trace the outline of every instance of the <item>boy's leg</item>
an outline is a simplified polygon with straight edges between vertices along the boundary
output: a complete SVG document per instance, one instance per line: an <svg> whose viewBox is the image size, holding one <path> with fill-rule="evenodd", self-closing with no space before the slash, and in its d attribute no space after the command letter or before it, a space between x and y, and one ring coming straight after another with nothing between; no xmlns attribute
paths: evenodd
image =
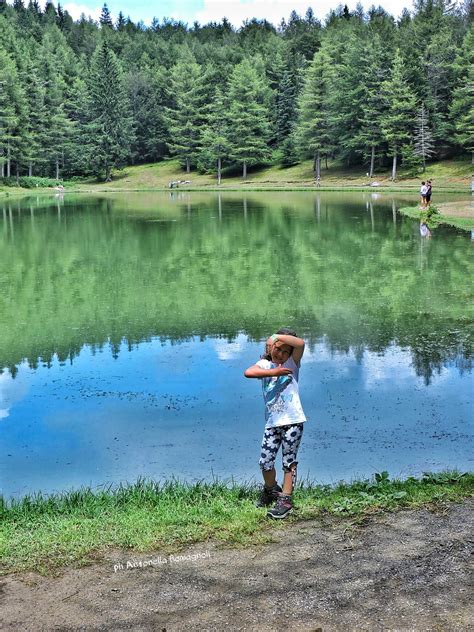
<svg viewBox="0 0 474 632"><path fill-rule="evenodd" d="M269 506L278 498L278 494L283 489L277 484L276 477L276 471L274 466L275 460L282 438L282 433L280 429L276 428L266 428L264 434L262 442L261 454L259 463L265 483L258 499L256 506L260 508Z"/></svg>
<svg viewBox="0 0 474 632"><path fill-rule="evenodd" d="M267 488L274 487L276 484L276 471L274 466L276 456L282 440L282 434L279 428L265 428L262 443L259 464Z"/></svg>
<svg viewBox="0 0 474 632"><path fill-rule="evenodd" d="M267 488L270 488L275 486L277 481L276 480L276 470L274 467L270 470L262 470L262 472L265 484Z"/></svg>
<svg viewBox="0 0 474 632"><path fill-rule="evenodd" d="M292 494L296 481L297 464L296 457L303 430L303 424L297 424L283 427L284 433L282 442L283 452L283 459L284 481L282 492L278 494L278 498L274 506L267 512L267 516L273 519L283 519L292 512L293 507L292 500Z"/></svg>
<svg viewBox="0 0 474 632"><path fill-rule="evenodd" d="M296 485L297 473L297 455L303 432L303 423L297 424L285 428L285 432L282 443L284 479L283 489L282 493L286 495L291 495Z"/></svg>

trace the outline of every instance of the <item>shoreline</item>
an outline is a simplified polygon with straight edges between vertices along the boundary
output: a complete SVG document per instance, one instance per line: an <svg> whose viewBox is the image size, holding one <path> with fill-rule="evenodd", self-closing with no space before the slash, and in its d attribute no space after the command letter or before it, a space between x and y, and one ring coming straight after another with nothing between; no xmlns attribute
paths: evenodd
<svg viewBox="0 0 474 632"><path fill-rule="evenodd" d="M438 225L448 225L464 231L470 231L474 230L474 209L466 212L464 209L456 212L456 209L450 208L450 203L443 203L438 208L438 213L430 217L430 221L435 229ZM414 207L402 207L398 209L401 214L412 219L420 220L422 211L418 206Z"/></svg>
<svg viewBox="0 0 474 632"><path fill-rule="evenodd" d="M51 576L66 566L84 566L100 559L112 548L144 553L160 549L165 553L178 553L185 547L212 539L230 546L251 546L269 541L277 525L266 517L266 510L254 507L259 489L255 484L220 481L187 484L174 479L162 483L140 478L136 483L95 490L82 488L48 496L38 494L17 500L0 498L0 575L29 571ZM306 481L299 483L295 492L295 511L284 523L291 525L324 516L331 516L339 520L362 518L369 515L457 502L474 496L474 472L445 471L437 473L425 473L422 478L390 479L387 472L376 473L373 478L332 485L321 485Z"/></svg>
<svg viewBox="0 0 474 632"><path fill-rule="evenodd" d="M45 194L62 196L68 193L105 193L156 192L166 193L199 192L252 191L310 191L314 192L327 191L355 191L376 193L383 192L406 192L418 194L418 184L383 185L376 187L361 184L343 185L336 184L316 186L312 183L295 185L291 183L283 184L251 184L243 183L239 186L234 184L228 185L219 185L207 184L192 186L185 186L171 189L166 186L146 186L116 187L108 186L103 183L99 183L95 185L73 186L66 185L63 191L58 191L54 188L44 187L33 188L11 187L0 189L0 196L9 197L20 195L28 195ZM436 193L455 193L461 195L471 195L471 190L468 186L462 187L454 186L437 186Z"/></svg>

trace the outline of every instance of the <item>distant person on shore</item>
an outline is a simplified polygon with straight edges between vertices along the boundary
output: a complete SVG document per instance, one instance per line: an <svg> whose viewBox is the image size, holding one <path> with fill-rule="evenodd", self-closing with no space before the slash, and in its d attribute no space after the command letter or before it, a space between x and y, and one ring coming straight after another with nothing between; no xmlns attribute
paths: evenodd
<svg viewBox="0 0 474 632"><path fill-rule="evenodd" d="M420 191L420 205L422 209L426 208L426 196L428 189L427 185L426 185L425 181L422 181Z"/></svg>
<svg viewBox="0 0 474 632"><path fill-rule="evenodd" d="M428 180L426 184L427 188L426 196L425 197L426 201L426 205L429 207L431 203L432 189L432 181L430 180Z"/></svg>
<svg viewBox="0 0 474 632"><path fill-rule="evenodd" d="M306 420L300 401L298 385L300 362L304 352L305 342L290 329L284 327L269 337L266 343L265 353L260 360L245 371L245 377L261 379L265 406L265 417L266 423L263 437L259 464L265 482L256 507L267 507L274 503L273 508L267 511L267 516L276 519L285 518L292 510L292 494L296 484L297 470L297 454L303 431L303 424ZM282 448L282 459L284 475L282 489L276 481L275 459L281 444Z"/></svg>

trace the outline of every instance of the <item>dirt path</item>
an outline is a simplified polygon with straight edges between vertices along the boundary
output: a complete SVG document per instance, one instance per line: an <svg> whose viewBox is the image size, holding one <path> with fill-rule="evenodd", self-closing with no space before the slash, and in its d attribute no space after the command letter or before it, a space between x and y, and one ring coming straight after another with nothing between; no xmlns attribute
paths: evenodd
<svg viewBox="0 0 474 632"><path fill-rule="evenodd" d="M194 560L176 559L159 552L132 557L128 552L113 551L102 563L81 569L69 569L59 578L43 578L33 574L3 578L0 583L0 600L3 630L132 630L147 631L226 630L279 631L287 629L310 631L323 630L448 631L473 629L474 623L470 609L469 558L473 541L472 526L473 499L434 513L427 510L405 511L368 518L363 526L357 526L327 518L305 522L276 525L275 543L238 550L218 547L215 543L203 543L192 547L184 553L202 556ZM127 560L155 561L154 565L127 569ZM123 569L113 570L121 562Z"/></svg>
<svg viewBox="0 0 474 632"><path fill-rule="evenodd" d="M439 211L444 215L453 217L472 218L474 219L474 206L473 202L469 201L463 201L459 202L452 202L439 204L438 207Z"/></svg>

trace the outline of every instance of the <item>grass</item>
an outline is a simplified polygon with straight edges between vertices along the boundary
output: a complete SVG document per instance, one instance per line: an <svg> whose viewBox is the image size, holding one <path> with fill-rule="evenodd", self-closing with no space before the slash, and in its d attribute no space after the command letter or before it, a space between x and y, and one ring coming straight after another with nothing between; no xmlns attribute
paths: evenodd
<svg viewBox="0 0 474 632"><path fill-rule="evenodd" d="M428 224L430 228L436 228L437 225L444 224L449 225L460 229L470 231L474 229L474 213L473 211L471 217L462 217L449 213L449 205L443 205L442 209L437 209L433 207L436 212L428 218ZM403 207L398 209L400 213L413 219L421 220L423 218L424 222L426 213L424 212L418 207Z"/></svg>
<svg viewBox="0 0 474 632"><path fill-rule="evenodd" d="M304 161L297 165L285 168L278 165L273 165L251 169L246 180L242 180L239 172L224 174L221 187L217 187L215 175L199 174L194 171L190 174L185 174L176 160L168 160L160 163L128 167L122 171L116 173L113 181L109 183L92 182L77 186L88 188L99 188L103 190L146 189L167 188L169 180L190 179L192 185L184 185L186 189L206 189L213 188L238 190L245 189L262 190L279 188L286 189L314 188L314 175L312 169L312 161ZM448 160L428 166L423 178L433 178L437 190L441 189L458 191L468 188L470 182L471 162L467 159ZM321 189L356 189L369 187L371 180L366 176L364 166L346 168L337 161L329 161L327 170L323 167L321 177ZM371 181L378 181L384 190L409 190L418 189L421 175L414 177L401 169L397 182L391 182L389 170L377 173Z"/></svg>
<svg viewBox="0 0 474 632"><path fill-rule="evenodd" d="M191 184L182 186L181 190L269 190L300 190L315 188L312 161L304 161L297 165L286 168L276 165L272 165L251 169L246 180L242 180L240 172L224 172L222 184L219 188L214 174L200 174L195 171L187 175L181 168L178 161L173 159L151 164L132 166L114 172L113 181L106 183L90 178L76 179L64 182L67 191L138 191L167 189L170 180L191 180ZM383 191L408 191L419 190L420 179L433 179L435 191L460 192L469 190L472 166L467 156L429 164L425 172L415 176L401 169L396 183L390 180L390 173L389 169L377 172L372 181L378 181ZM356 190L368 188L371 181L366 175L365 166L346 167L336 161L329 161L327 170L323 165L321 176L321 190ZM11 195L32 190L5 187L0 195ZM34 192L51 192L51 189L39 189Z"/></svg>
<svg viewBox="0 0 474 632"><path fill-rule="evenodd" d="M39 494L8 502L0 497L0 574L29 570L50 574L67 565L86 565L99 557L109 548L118 548L135 552L156 551L175 553L187 545L211 538L237 546L272 541L272 529L279 528L266 518L265 511L254 507L258 492L256 485L228 483L218 480L188 484L173 479L162 484L141 478L133 484L94 491L88 488L47 496ZM374 479L328 485L319 485L306 481L299 483L294 497L297 510L286 520L286 524L328 514L339 516L363 516L370 513L431 505L443 502L455 502L474 495L474 474L452 471L435 474L426 474L420 479L390 480L386 472L375 474Z"/></svg>

